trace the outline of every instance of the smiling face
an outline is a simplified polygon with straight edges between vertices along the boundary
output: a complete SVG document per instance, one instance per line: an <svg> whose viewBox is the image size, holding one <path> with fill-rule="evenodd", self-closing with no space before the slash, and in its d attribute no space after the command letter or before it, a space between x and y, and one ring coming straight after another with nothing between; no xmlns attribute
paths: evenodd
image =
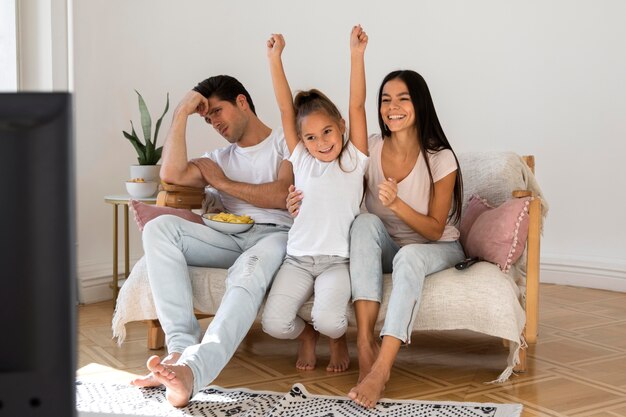
<svg viewBox="0 0 626 417"><path fill-rule="evenodd" d="M215 130L223 137L231 143L236 143L241 139L248 125L248 116L244 109L245 105L241 101L246 99L243 95L239 95L234 104L228 101L222 100L214 96L208 98L209 109L205 119L206 122L212 125Z"/></svg>
<svg viewBox="0 0 626 417"><path fill-rule="evenodd" d="M384 123L391 132L396 133L408 129L415 129L415 109L408 89L406 85L402 80L395 78L386 82L382 89L380 108L380 114Z"/></svg>
<svg viewBox="0 0 626 417"><path fill-rule="evenodd" d="M345 131L345 123L343 119L338 121L323 112L318 111L309 114L301 119L300 124L301 139L304 145L311 155L317 159L324 162L329 162L335 160L339 155L343 146L343 135Z"/></svg>

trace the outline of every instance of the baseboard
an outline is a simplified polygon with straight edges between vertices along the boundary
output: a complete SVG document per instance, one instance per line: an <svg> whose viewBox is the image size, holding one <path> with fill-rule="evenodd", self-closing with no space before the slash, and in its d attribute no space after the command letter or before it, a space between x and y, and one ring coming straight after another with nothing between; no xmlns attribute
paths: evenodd
<svg viewBox="0 0 626 417"><path fill-rule="evenodd" d="M626 261L600 258L580 257L573 259L569 257L557 256L542 256L541 263L541 282L556 284L608 290L622 292L626 292Z"/></svg>
<svg viewBox="0 0 626 417"><path fill-rule="evenodd" d="M78 272L78 302L84 304L90 304L102 301L113 299L113 291L110 285L112 282L112 266L110 261L92 261L90 262L83 262L79 265ZM123 262L117 267L121 278L123 278L124 266ZM135 259L130 259L129 263L132 271L132 266L137 262L139 258Z"/></svg>

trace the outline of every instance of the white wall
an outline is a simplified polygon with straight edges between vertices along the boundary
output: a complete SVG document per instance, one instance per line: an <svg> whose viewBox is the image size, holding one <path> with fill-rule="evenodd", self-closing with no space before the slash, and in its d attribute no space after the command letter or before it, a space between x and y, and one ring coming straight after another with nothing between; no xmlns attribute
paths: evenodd
<svg viewBox="0 0 626 417"><path fill-rule="evenodd" d="M567 280L583 285L626 290L626 218L619 214L626 203L626 176L618 168L626 150L626 54L626 3L619 0L591 2L566 0L515 2L489 0L365 2L361 0L300 2L285 0L224 2L197 0L178 2L159 0L74 0L74 71L76 114L79 269L85 302L106 297L111 266L112 208L103 202L103 195L123 192L129 164L135 163L135 152L120 132L139 119L134 88L142 93L154 117L162 111L167 91L174 105L195 83L211 75L226 73L236 76L249 88L261 118L271 125L279 124L265 56L265 42L270 32L284 32L288 44L284 55L287 72L293 89L318 87L346 110L348 87L348 37L352 24L362 23L371 38L366 56L370 129L376 131L375 96L381 78L392 69L409 68L419 71L428 81L442 124L456 151L509 150L537 155L537 175L551 207L542 243L542 280ZM226 143L198 118L189 127L190 154L195 156ZM139 232L131 223L131 255L134 262L142 253ZM162 124L161 142L170 123L171 110Z"/></svg>

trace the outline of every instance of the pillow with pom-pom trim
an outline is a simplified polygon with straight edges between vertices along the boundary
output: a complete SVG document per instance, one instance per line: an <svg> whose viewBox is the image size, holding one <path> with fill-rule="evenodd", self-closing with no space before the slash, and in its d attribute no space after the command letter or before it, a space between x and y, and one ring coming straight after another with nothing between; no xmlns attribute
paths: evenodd
<svg viewBox="0 0 626 417"><path fill-rule="evenodd" d="M472 195L469 200L459 227L460 231L460 241L468 257L477 257L481 259L498 265L503 272L507 272L523 253L528 235L529 204L533 197L513 198L496 207L491 206L488 202L477 195Z"/></svg>

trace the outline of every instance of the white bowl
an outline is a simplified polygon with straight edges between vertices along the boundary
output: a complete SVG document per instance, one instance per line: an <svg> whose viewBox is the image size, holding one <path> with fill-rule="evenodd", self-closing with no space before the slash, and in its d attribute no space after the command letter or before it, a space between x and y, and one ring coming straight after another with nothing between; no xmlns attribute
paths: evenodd
<svg viewBox="0 0 626 417"><path fill-rule="evenodd" d="M143 198L152 197L156 192L159 184L155 181L136 182L130 181L126 181L126 187L127 191L130 196L136 198Z"/></svg>
<svg viewBox="0 0 626 417"><path fill-rule="evenodd" d="M229 234L235 234L247 231L255 224L253 223L231 223L213 220L211 218L216 214L206 213L202 217L205 224L213 229L222 233Z"/></svg>

